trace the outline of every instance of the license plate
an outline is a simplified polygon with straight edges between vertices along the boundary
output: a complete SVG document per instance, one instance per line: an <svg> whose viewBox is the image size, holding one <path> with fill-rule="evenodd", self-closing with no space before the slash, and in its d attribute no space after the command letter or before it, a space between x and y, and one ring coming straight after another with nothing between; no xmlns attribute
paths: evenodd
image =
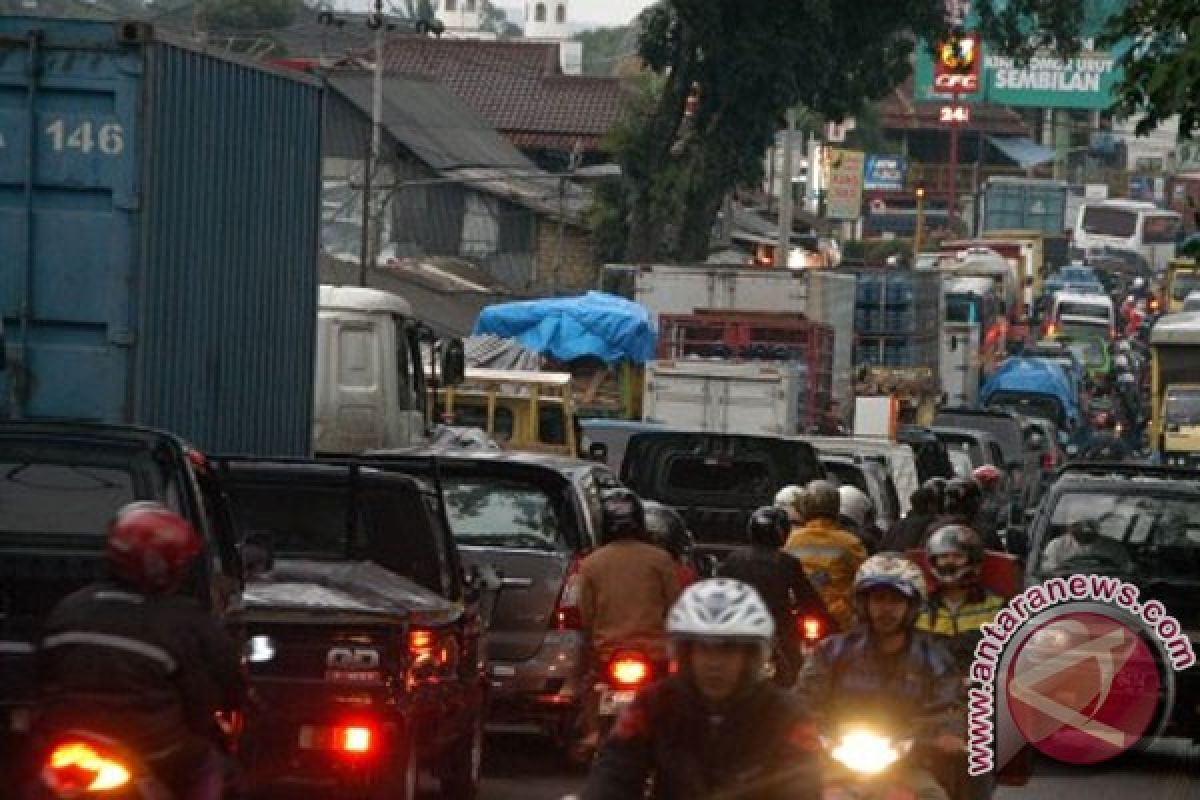
<svg viewBox="0 0 1200 800"><path fill-rule="evenodd" d="M514 677L516 673L515 667L507 665L493 665L492 670L492 674L497 677Z"/></svg>
<svg viewBox="0 0 1200 800"><path fill-rule="evenodd" d="M615 691L607 688L602 694L599 706L599 712L601 716L614 716L631 703L637 693L632 690L625 690Z"/></svg>
<svg viewBox="0 0 1200 800"><path fill-rule="evenodd" d="M381 683L383 679L382 672L375 670L350 670L328 669L325 674L325 680L332 683L355 684Z"/></svg>

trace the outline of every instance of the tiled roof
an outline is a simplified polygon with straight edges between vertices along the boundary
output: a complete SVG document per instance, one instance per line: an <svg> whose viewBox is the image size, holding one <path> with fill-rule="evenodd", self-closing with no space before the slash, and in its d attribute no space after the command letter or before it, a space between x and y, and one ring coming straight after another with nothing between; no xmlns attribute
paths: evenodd
<svg viewBox="0 0 1200 800"><path fill-rule="evenodd" d="M561 72L557 44L514 41L455 40L401 35L389 37L385 62L389 71L428 75L440 81L520 146L568 149L580 138L584 147L593 150L619 117L623 88L616 78L565 75Z"/></svg>

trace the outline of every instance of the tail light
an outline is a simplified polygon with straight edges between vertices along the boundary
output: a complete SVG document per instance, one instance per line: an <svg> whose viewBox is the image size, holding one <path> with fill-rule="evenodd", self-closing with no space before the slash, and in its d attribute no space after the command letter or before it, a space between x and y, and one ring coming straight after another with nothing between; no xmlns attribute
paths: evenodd
<svg viewBox="0 0 1200 800"><path fill-rule="evenodd" d="M1048 451L1042 455L1042 469L1045 471L1053 471L1057 465L1057 454L1053 451Z"/></svg>
<svg viewBox="0 0 1200 800"><path fill-rule="evenodd" d="M799 633L802 639L807 642L815 642L820 640L824 633L824 625L822 620L818 617L805 615L799 618L797 624Z"/></svg>
<svg viewBox="0 0 1200 800"><path fill-rule="evenodd" d="M424 657L430 657L434 656L437 640L433 631L420 628L409 630L408 641L408 648L410 659L415 660Z"/></svg>
<svg viewBox="0 0 1200 800"><path fill-rule="evenodd" d="M373 737L371 728L364 726L350 726L337 730L337 748L340 752L350 755L365 755L371 751Z"/></svg>
<svg viewBox="0 0 1200 800"><path fill-rule="evenodd" d="M651 668L645 657L638 653L623 653L617 655L609 664L609 677L614 685L624 687L632 687L642 685L650 678Z"/></svg>
<svg viewBox="0 0 1200 800"><path fill-rule="evenodd" d="M97 746L84 741L67 741L56 746L50 754L42 770L42 782L55 793L68 797L85 792L104 792L117 790L127 786L131 782L132 776L129 767Z"/></svg>
<svg viewBox="0 0 1200 800"><path fill-rule="evenodd" d="M554 614L554 624L558 630L583 630L582 614L579 605L579 593L581 558L576 557L572 562L567 571Z"/></svg>

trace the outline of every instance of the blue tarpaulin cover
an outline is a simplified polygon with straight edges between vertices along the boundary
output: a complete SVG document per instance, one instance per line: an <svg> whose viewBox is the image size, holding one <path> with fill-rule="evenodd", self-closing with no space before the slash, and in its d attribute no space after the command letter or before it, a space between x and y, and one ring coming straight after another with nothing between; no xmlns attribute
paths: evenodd
<svg viewBox="0 0 1200 800"><path fill-rule="evenodd" d="M1079 401L1068 376L1060 365L1037 358L1008 358L991 376L981 390L980 399L986 405L994 394L1001 391L1047 395L1056 398L1069 418L1080 419Z"/></svg>
<svg viewBox="0 0 1200 800"><path fill-rule="evenodd" d="M515 339L530 350L547 354L560 361L569 361L590 355L612 364L624 360L643 363L654 358L656 337L651 317L643 306L620 297L598 291L590 291L583 296L545 299L491 305L481 311L473 331L475 335L489 334Z"/></svg>

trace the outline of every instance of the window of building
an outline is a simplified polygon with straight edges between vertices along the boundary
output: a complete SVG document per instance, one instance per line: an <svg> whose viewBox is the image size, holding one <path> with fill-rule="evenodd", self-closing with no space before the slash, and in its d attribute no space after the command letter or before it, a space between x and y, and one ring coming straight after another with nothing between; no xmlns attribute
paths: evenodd
<svg viewBox="0 0 1200 800"><path fill-rule="evenodd" d="M545 22L547 18L547 10L544 3L537 3L535 7L535 22Z"/></svg>
<svg viewBox="0 0 1200 800"><path fill-rule="evenodd" d="M564 4L558 4L556 11L556 22L563 25L566 21L566 9Z"/></svg>
<svg viewBox="0 0 1200 800"><path fill-rule="evenodd" d="M445 7L446 11L452 12L456 10L457 4L457 0L445 0Z"/></svg>

